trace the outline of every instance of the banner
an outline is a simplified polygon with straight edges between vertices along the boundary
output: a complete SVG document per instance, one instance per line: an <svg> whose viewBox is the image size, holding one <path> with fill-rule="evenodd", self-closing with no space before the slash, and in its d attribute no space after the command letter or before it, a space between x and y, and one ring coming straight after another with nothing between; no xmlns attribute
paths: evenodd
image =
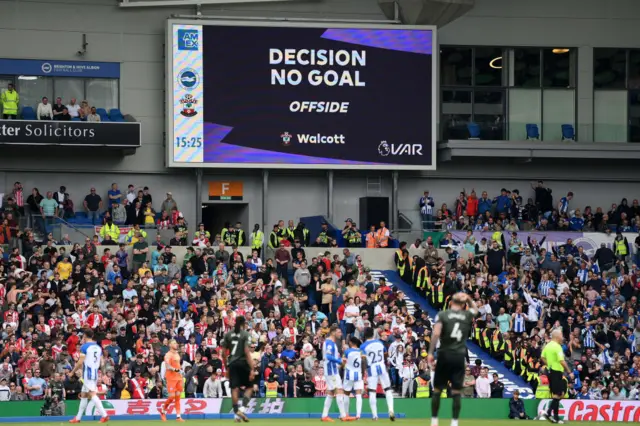
<svg viewBox="0 0 640 426"><path fill-rule="evenodd" d="M592 421L615 422L640 422L640 401L623 401L601 400L561 400L559 415L561 420L568 421ZM551 399L540 400L538 407L538 415L546 413Z"/></svg>
<svg viewBox="0 0 640 426"><path fill-rule="evenodd" d="M534 231L517 231L517 237L525 245L528 237L535 240L539 243L544 239L542 247L548 250L566 244L568 239L572 239L573 244L584 249L584 251L588 256L592 257L602 244L613 249L613 242L616 234L571 232L553 231L548 232ZM451 231L453 237L459 244L455 245L455 249L463 249L465 241L467 237L467 231ZM491 241L494 232L488 232L474 231L472 234L478 244L483 237ZM638 234L634 233L623 233L623 236L627 238L629 245L629 254L636 251L633 244ZM502 233L508 247L512 238L512 233L508 231L503 231Z"/></svg>
<svg viewBox="0 0 640 426"><path fill-rule="evenodd" d="M120 234L120 238L119 236L118 242L123 243L127 243L126 238L127 234L134 228L131 226L119 226ZM96 226L94 227L95 235L100 235L100 232L103 226ZM99 239L102 240L102 238Z"/></svg>
<svg viewBox="0 0 640 426"><path fill-rule="evenodd" d="M55 77L73 77L96 78L109 78L120 79L120 63L108 62L65 61L12 59L0 59L0 69L4 75L48 76Z"/></svg>
<svg viewBox="0 0 640 426"><path fill-rule="evenodd" d="M139 147L141 143L141 128L140 123L134 122L103 123L97 122L67 121L4 120L0 120L0 144L43 145L97 146L114 147Z"/></svg>
<svg viewBox="0 0 640 426"><path fill-rule="evenodd" d="M108 416L121 415L159 415L165 399L130 399L128 400L102 400L103 406ZM221 411L222 399L218 398L205 399L203 398L187 398L181 400L181 406L182 414L186 415L207 414L219 414ZM173 403L168 407L168 414L175 414L175 407ZM90 415L98 415L94 407L93 413L87 413Z"/></svg>
<svg viewBox="0 0 640 426"><path fill-rule="evenodd" d="M435 28L383 25L368 25L277 22L269 25L248 21L169 21L167 46L172 78L168 78L167 101L169 108L168 132L170 165L199 167L344 168L353 167L387 169L390 165L399 169L432 170L436 167L436 93Z"/></svg>

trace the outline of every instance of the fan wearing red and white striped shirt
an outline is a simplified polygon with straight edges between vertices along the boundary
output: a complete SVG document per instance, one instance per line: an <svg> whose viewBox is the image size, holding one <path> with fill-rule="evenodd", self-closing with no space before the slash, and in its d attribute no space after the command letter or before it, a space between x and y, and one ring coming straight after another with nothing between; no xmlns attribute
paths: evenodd
<svg viewBox="0 0 640 426"><path fill-rule="evenodd" d="M190 338L190 342L185 345L185 352L192 363L195 359L195 356L198 349L198 345L195 342L195 336L191 336Z"/></svg>
<svg viewBox="0 0 640 426"><path fill-rule="evenodd" d="M99 312L99 307L95 306L94 308L93 306L93 311L87 318L86 325L93 329L96 329L101 326L104 320L104 316Z"/></svg>

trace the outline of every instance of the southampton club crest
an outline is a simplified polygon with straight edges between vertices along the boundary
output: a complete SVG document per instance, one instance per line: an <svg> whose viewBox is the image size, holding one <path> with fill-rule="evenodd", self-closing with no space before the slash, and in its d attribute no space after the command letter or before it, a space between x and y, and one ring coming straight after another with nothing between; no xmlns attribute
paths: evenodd
<svg viewBox="0 0 640 426"><path fill-rule="evenodd" d="M196 110L195 107L199 101L192 95L187 93L180 101L183 108L180 114L186 117L192 117L198 114Z"/></svg>
<svg viewBox="0 0 640 426"><path fill-rule="evenodd" d="M289 146L291 142L292 136L290 133L285 131L284 133L280 135L280 136L282 140L282 144L285 146Z"/></svg>

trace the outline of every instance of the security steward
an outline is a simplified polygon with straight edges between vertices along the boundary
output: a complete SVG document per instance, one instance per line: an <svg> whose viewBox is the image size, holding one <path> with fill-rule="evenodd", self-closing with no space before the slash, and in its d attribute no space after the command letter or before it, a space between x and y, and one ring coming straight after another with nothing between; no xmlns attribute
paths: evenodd
<svg viewBox="0 0 640 426"><path fill-rule="evenodd" d="M253 231L250 235L251 250L256 250L258 253L258 257L260 257L262 248L264 241L264 233L260 229L260 225L255 223Z"/></svg>
<svg viewBox="0 0 640 426"><path fill-rule="evenodd" d="M270 235L269 238L268 244L269 248L274 249L274 250L279 247L279 239L278 237L279 227L276 223L273 227L273 230Z"/></svg>

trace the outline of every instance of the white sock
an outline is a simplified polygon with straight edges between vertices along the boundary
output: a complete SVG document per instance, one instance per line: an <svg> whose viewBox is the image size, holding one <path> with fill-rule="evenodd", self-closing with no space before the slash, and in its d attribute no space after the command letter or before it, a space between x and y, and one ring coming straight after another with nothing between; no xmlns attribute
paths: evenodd
<svg viewBox="0 0 640 426"><path fill-rule="evenodd" d="M346 392L343 397L343 402L345 410L346 415L348 416L350 411L350 398L348 394Z"/></svg>
<svg viewBox="0 0 640 426"><path fill-rule="evenodd" d="M431 422L431 426L438 426L438 418L436 417L432 417Z"/></svg>
<svg viewBox="0 0 640 426"><path fill-rule="evenodd" d="M85 412L87 408L89 401L87 398L81 398L80 403L78 414L76 416L76 420L78 420L78 421L82 419L82 416Z"/></svg>
<svg viewBox="0 0 640 426"><path fill-rule="evenodd" d="M361 417L362 409L362 403L363 403L361 394L356 394L356 414L359 419Z"/></svg>
<svg viewBox="0 0 640 426"><path fill-rule="evenodd" d="M452 419L450 425L451 426L458 426L458 419Z"/></svg>
<svg viewBox="0 0 640 426"><path fill-rule="evenodd" d="M94 400L89 400L88 403L87 407L85 411L84 415L91 416L95 415L94 414L95 404L93 401Z"/></svg>
<svg viewBox="0 0 640 426"><path fill-rule="evenodd" d="M329 413L329 411L333 402L333 396L327 395L325 399L322 415L322 418L328 417Z"/></svg>
<svg viewBox="0 0 640 426"><path fill-rule="evenodd" d="M346 395L342 394L338 394L336 398L337 399L337 403L340 414L340 418L342 418L346 417L345 406L344 400Z"/></svg>
<svg viewBox="0 0 640 426"><path fill-rule="evenodd" d="M373 418L378 418L377 406L376 397L376 391L371 391L370 389L369 394L369 400L371 411Z"/></svg>
<svg viewBox="0 0 640 426"><path fill-rule="evenodd" d="M390 389L385 392L386 401L388 406L388 411L390 412L394 412L394 399L392 389L391 391Z"/></svg>
<svg viewBox="0 0 640 426"><path fill-rule="evenodd" d="M99 399L97 395L94 395L91 400L95 405L95 409L96 409L98 414L102 417L106 417L107 415L102 405L102 403L100 399Z"/></svg>

